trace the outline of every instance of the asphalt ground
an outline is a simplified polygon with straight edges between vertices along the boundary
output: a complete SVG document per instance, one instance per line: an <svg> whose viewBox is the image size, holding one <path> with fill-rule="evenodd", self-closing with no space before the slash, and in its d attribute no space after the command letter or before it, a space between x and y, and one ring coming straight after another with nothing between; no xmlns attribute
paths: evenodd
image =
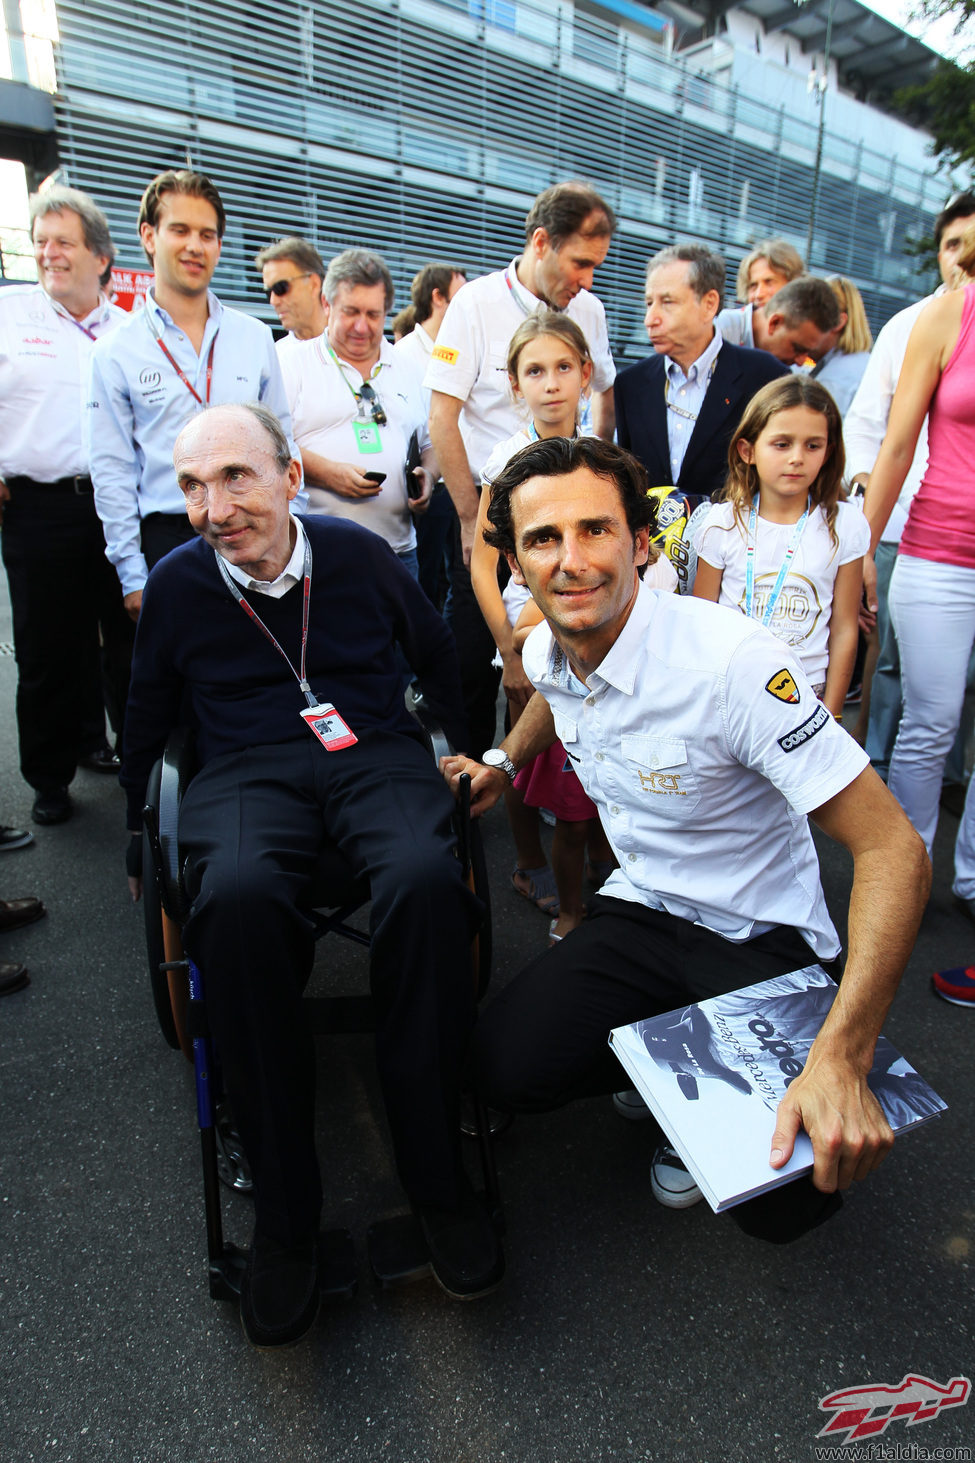
<svg viewBox="0 0 975 1463"><path fill-rule="evenodd" d="M366 1037L321 1042L318 1134L327 1194L325 1224L351 1228L358 1248L358 1296L326 1308L304 1344L281 1354L256 1353L244 1341L235 1309L208 1296L192 1077L187 1063L163 1043L151 1006L140 918L124 888L122 797L113 780L82 771L74 784L78 815L62 828L38 829L32 849L0 855L0 896L41 895L50 911L44 921L2 937L0 957L29 963L30 989L0 1001L2 1216L0 1239L1 1458L7 1463L60 1459L144 1463L248 1463L258 1459L473 1463L594 1463L598 1460L815 1460L823 1396L857 1384L894 1385L911 1373L942 1385L973 1372L973 1013L938 1001L928 986L931 970L972 958L975 931L949 895L954 820L943 814L936 853L934 895L886 1030L950 1105L947 1115L901 1140L879 1174L857 1188L836 1220L784 1250L745 1238L726 1216L662 1210L649 1192L653 1125L624 1122L603 1099L516 1123L498 1147L507 1222L508 1273L500 1292L475 1304L453 1304L427 1279L397 1293L379 1290L367 1269L363 1240L370 1222L401 1207ZM496 990L546 941L546 918L509 890L511 853L500 813L484 823L493 892ZM0 818L28 827L31 796L17 769L9 609L0 586ZM877 1443L888 1457L963 1457L975 1444L975 1404L957 1407L909 1430L895 1421ZM847 856L828 845L821 856L830 905L840 924L850 882ZM229 1238L246 1245L252 1224L248 1200L230 1195L223 1209ZM341 977L362 957L343 948L319 957L319 970Z"/></svg>

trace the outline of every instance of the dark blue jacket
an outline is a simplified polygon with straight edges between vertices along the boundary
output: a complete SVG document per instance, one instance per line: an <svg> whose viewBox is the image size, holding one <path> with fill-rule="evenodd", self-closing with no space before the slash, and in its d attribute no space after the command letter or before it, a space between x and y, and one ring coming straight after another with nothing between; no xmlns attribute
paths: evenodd
<svg viewBox="0 0 975 1463"><path fill-rule="evenodd" d="M146 586L137 630L125 727L122 784L128 793L130 828L139 828L149 772L173 727L187 722L195 728L200 762L250 746L279 744L312 736L298 714L307 704L292 671L231 594L218 571L213 549L200 538L171 552L153 568ZM377 535L345 520L315 516L301 518L314 554L307 659L308 680L318 699L331 701L357 736L375 728L419 735L404 705L402 670L395 651L398 642L420 682L431 709L454 747L466 744L457 654L449 628L387 544ZM278 600L252 592L245 595L297 668L300 660L302 590L300 583Z"/></svg>
<svg viewBox="0 0 975 1463"><path fill-rule="evenodd" d="M677 485L686 493L707 496L724 485L727 475L727 454L729 442L752 396L766 383L788 373L788 369L768 352L723 343L716 359L715 368L684 457ZM671 474L665 393L665 357L656 354L623 369L616 378L615 394L618 443L632 452L647 469L651 486L671 484Z"/></svg>

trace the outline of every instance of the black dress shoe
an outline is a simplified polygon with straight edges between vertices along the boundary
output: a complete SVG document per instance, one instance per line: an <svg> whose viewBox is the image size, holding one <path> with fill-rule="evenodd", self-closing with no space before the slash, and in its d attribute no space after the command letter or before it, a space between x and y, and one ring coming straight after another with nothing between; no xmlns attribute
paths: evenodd
<svg viewBox="0 0 975 1463"><path fill-rule="evenodd" d="M245 1336L254 1347L265 1349L294 1345L311 1329L317 1316L320 1298L317 1238L300 1245L284 1246L255 1231L240 1288L240 1315Z"/></svg>
<svg viewBox="0 0 975 1463"><path fill-rule="evenodd" d="M24 988L30 983L26 967L22 964L11 962L0 962L0 997L14 993Z"/></svg>
<svg viewBox="0 0 975 1463"><path fill-rule="evenodd" d="M46 912L45 907L40 899L34 896L28 896L8 901L0 900L0 932L6 932L34 922L42 917Z"/></svg>
<svg viewBox="0 0 975 1463"><path fill-rule="evenodd" d="M452 1299L469 1300L488 1294L500 1284L505 1268L504 1254L497 1233L481 1200L467 1185L461 1204L455 1210L413 1205L428 1247L433 1275L442 1288Z"/></svg>
<svg viewBox="0 0 975 1463"><path fill-rule="evenodd" d="M65 822L72 817L74 808L66 785L43 792L38 792L32 808L32 816L35 822L44 825L53 825Z"/></svg>
<svg viewBox="0 0 975 1463"><path fill-rule="evenodd" d="M121 769L121 762L119 757L107 743L104 746L93 752L79 758L78 765L83 768L96 772L113 774L117 775Z"/></svg>

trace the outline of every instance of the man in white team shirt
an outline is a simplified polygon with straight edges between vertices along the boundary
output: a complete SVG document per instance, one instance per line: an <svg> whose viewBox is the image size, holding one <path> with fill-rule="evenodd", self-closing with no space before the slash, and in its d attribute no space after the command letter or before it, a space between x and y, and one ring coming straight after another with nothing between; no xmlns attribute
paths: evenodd
<svg viewBox="0 0 975 1463"><path fill-rule="evenodd" d="M89 359L96 343L127 318L105 295L115 251L106 217L86 193L55 185L31 199L31 227L39 284L5 288L0 294L0 507L3 516L2 553L9 580L18 675L17 716L22 774L35 791L34 820L44 824L64 822L74 810L67 790L79 762L119 766L105 742L98 641L104 646L108 697L119 736L127 686L131 636L117 578L105 557L105 541L95 507L82 433L82 414Z"/></svg>
<svg viewBox="0 0 975 1463"><path fill-rule="evenodd" d="M383 337L383 326L393 300L393 280L381 256L367 249L348 249L329 261L323 289L326 313L325 335L298 343L281 358L285 389L308 490L310 511L354 520L384 538L417 578L416 540L412 516L427 507L433 478L422 389L416 373ZM425 462L414 476L406 474L407 451L414 431Z"/></svg>
<svg viewBox="0 0 975 1463"><path fill-rule="evenodd" d="M429 262L417 273L411 284L411 303L415 320L414 328L396 342L395 351L412 365L422 386L449 302L466 283L466 273L455 265L439 262ZM429 508L416 523L418 569L420 582L429 599L440 608L443 597L444 569L448 562L447 551L453 537L456 514L442 477L434 485ZM426 406L429 414L430 391L423 387Z"/></svg>
<svg viewBox="0 0 975 1463"><path fill-rule="evenodd" d="M866 1083L878 1035L910 952L930 885L930 865L918 836L859 748L818 701L788 650L757 623L695 599L658 593L640 585L653 518L645 472L632 455L591 438L530 443L494 480L490 512L492 539L546 617L527 640L523 660L537 692L508 738L478 766L464 757L444 758L443 771L454 786L463 771L472 772L472 810L480 813L496 801L516 771L558 737L599 814L619 864L576 931L532 962L485 1011L474 1039L474 1080L493 1107L537 1112L618 1086L620 1070L606 1043L612 1028L838 956L840 943L826 908L807 816L853 853L848 956L838 996L778 1109L769 1162L776 1169L789 1160L800 1125L814 1144L814 1187L802 1180L736 1209L733 1217L750 1232L780 1241L793 1237L835 1210L834 1193L877 1167L894 1138Z"/></svg>
<svg viewBox="0 0 975 1463"><path fill-rule="evenodd" d="M497 672L491 667L496 649L473 596L469 572L482 470L492 449L525 424L508 388L506 363L509 341L523 319L542 304L567 313L583 329L593 360L592 424L597 435L612 441L615 425L613 388L616 372L609 345L604 308L591 290L595 271L606 259L616 221L611 209L594 189L580 182L564 182L546 190L535 199L526 219L524 250L506 268L470 282L450 304L439 333L424 384L431 390L430 433L442 476L460 519L451 576L450 620L460 654L465 701L474 746L479 751L493 742Z"/></svg>

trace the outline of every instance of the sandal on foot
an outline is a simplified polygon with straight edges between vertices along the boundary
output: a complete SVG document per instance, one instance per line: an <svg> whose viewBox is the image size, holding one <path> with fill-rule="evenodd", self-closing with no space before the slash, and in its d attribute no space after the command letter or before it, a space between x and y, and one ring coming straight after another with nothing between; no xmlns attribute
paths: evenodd
<svg viewBox="0 0 975 1463"><path fill-rule="evenodd" d="M515 868L511 876L512 886L517 893L537 906L542 912L555 917L559 915L559 903L554 874L550 866L544 865L539 868L533 869ZM521 887L517 881L520 877L527 882L528 888Z"/></svg>
<svg viewBox="0 0 975 1463"><path fill-rule="evenodd" d="M563 937L555 932L558 919L557 917L552 919L549 929L549 935L548 942L550 947L562 941Z"/></svg>

